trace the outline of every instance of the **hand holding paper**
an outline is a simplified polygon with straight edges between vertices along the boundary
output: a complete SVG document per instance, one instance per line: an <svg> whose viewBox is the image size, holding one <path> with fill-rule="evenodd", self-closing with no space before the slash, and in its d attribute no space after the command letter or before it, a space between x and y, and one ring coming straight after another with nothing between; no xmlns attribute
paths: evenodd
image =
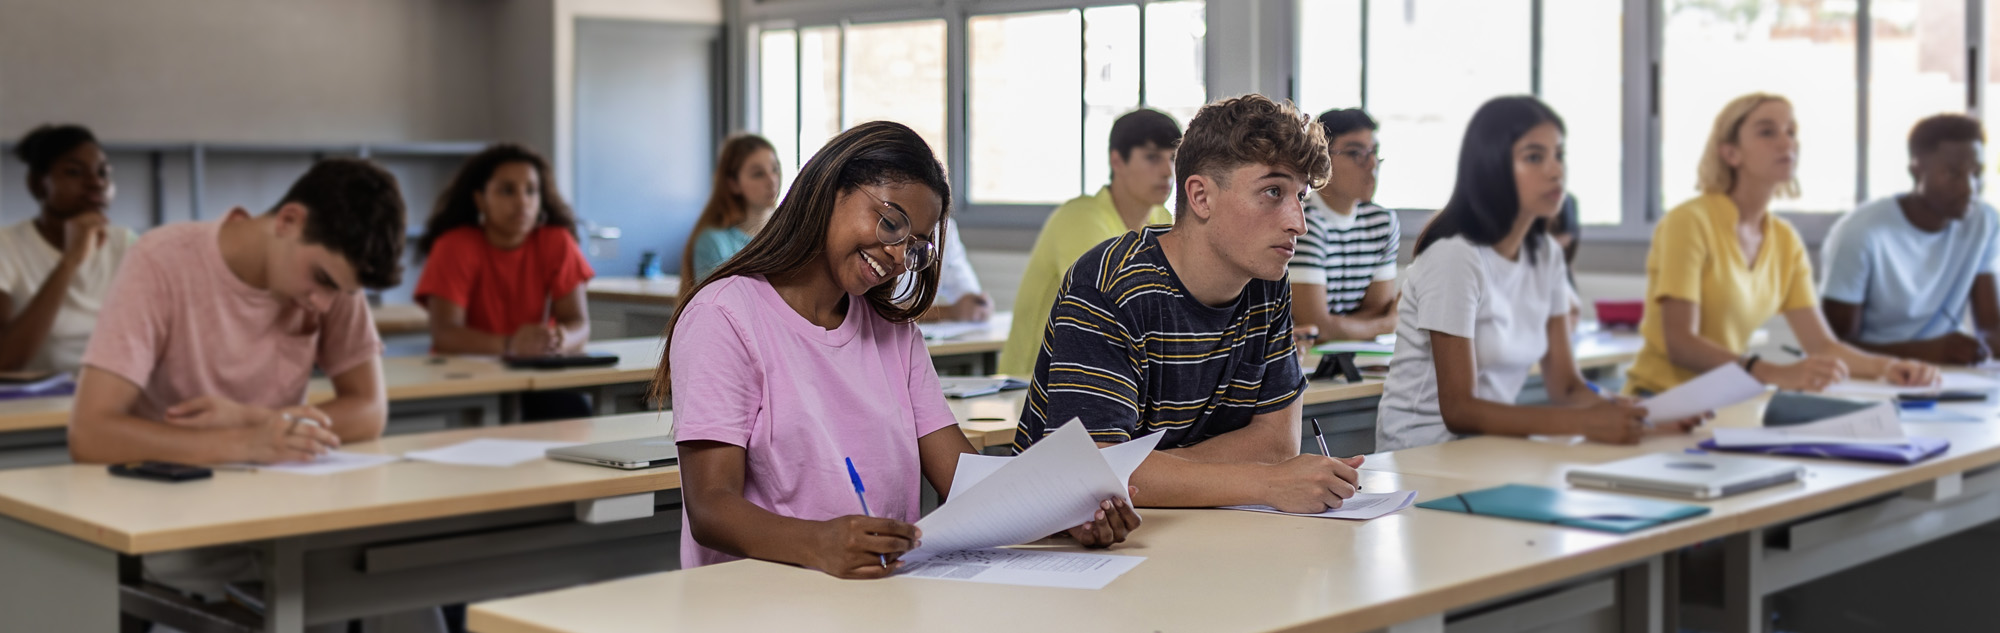
<svg viewBox="0 0 2000 633"><path fill-rule="evenodd" d="M1117 499L1130 506L1128 483L1131 474L1159 442L1161 434L1153 434L1099 451L1079 422L1072 420L1017 457L1007 458L962 455L947 502L916 524L923 534L922 546L902 557L907 561L919 561L948 552L1022 544L1093 521L1104 499Z"/></svg>
<svg viewBox="0 0 2000 633"><path fill-rule="evenodd" d="M1749 400L1763 393L1766 387L1734 363L1727 363L1679 386L1639 402L1647 411L1646 423L1651 424L1686 419Z"/></svg>

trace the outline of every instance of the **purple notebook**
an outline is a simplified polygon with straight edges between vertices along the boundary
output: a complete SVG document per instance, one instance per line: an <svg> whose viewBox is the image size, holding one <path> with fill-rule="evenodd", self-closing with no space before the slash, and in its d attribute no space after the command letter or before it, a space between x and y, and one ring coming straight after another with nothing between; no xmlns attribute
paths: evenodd
<svg viewBox="0 0 2000 633"><path fill-rule="evenodd" d="M1943 438L1911 437L1908 444L1900 445L1834 444L1798 444L1763 446L1718 447L1713 439L1705 440L1699 445L1702 449L1732 452L1741 452L1788 456L1825 458L1901 464L1912 464L1937 456L1949 448L1949 441Z"/></svg>
<svg viewBox="0 0 2000 633"><path fill-rule="evenodd" d="M0 400L35 398L73 395L76 387L74 379L67 374L60 374L34 382L0 385Z"/></svg>

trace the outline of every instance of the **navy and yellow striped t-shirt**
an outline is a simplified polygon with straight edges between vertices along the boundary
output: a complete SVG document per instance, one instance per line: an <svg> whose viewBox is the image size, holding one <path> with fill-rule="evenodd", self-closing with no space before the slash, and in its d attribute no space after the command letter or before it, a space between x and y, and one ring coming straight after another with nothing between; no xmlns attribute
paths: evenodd
<svg viewBox="0 0 2000 633"><path fill-rule="evenodd" d="M1157 240L1170 227L1156 226L1101 243L1072 265L1049 317L1028 400L1022 414L1013 448L1022 451L1072 418L1080 418L1097 442L1121 442L1153 432L1165 433L1159 448L1184 448L1248 425L1253 415L1284 409L1301 394L1306 382L1292 343L1289 287L1285 281L1251 280L1235 303L1221 308L1206 306L1190 296L1172 269Z"/></svg>

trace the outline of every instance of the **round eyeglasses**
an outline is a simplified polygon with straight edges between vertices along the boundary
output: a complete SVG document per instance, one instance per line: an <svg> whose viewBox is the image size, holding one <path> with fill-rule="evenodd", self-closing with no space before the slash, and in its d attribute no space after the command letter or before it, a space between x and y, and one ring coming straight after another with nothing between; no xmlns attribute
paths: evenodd
<svg viewBox="0 0 2000 633"><path fill-rule="evenodd" d="M892 246L908 243L905 248L906 269L912 273L924 270L938 259L938 249L932 241L913 235L911 221L903 210L864 188L856 187L875 201L873 208L880 217L876 227L877 238L885 245Z"/></svg>

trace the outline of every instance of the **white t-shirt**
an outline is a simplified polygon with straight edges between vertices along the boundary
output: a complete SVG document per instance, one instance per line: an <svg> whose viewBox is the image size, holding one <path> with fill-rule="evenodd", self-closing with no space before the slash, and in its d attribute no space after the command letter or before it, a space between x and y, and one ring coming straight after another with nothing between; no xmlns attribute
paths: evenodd
<svg viewBox="0 0 2000 633"><path fill-rule="evenodd" d="M79 366L104 298L118 268L135 237L129 229L113 225L108 228L105 244L78 270L60 308L48 337L26 366L29 371L73 371ZM31 219L0 230L0 293L5 293L12 302L13 313L8 315L10 321L26 308L50 273L61 263L61 252L42 238Z"/></svg>
<svg viewBox="0 0 2000 633"><path fill-rule="evenodd" d="M1569 293L1561 249L1551 237L1531 263L1524 248L1516 262L1507 260L1492 249L1455 236L1433 243L1404 273L1399 308L1396 345L1379 412L1375 451L1381 452L1445 442L1458 437L1446 428L1438 406L1438 388L1430 335L1434 331L1472 339L1476 370L1475 397L1493 402L1514 403L1531 369L1547 352L1547 320L1569 309Z"/></svg>

